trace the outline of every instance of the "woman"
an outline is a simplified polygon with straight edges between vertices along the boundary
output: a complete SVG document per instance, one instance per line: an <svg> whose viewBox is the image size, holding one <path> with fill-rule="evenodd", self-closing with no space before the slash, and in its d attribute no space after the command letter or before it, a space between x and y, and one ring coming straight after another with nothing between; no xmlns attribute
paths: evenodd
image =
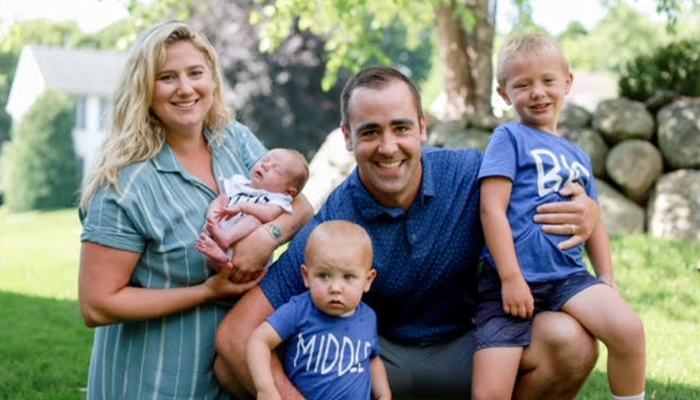
<svg viewBox="0 0 700 400"><path fill-rule="evenodd" d="M229 262L219 272L211 271L194 245L204 226L208 204L218 195L217 181L235 174L246 174L266 150L254 135L243 125L231 121L224 100L223 83L218 59L212 46L202 35L180 22L166 22L144 33L133 47L114 97L113 126L101 149L97 161L84 185L81 202L83 226L79 282L80 305L86 324L96 329L88 386L88 399L145 399L178 398L215 399L227 397L217 383L213 370L215 353L214 340L217 326L232 305L217 300L239 295L258 283L265 264L278 242L287 239L309 220L313 212L310 205L302 195L293 202L295 213L273 220L275 238L262 227L237 244L235 264Z"/></svg>

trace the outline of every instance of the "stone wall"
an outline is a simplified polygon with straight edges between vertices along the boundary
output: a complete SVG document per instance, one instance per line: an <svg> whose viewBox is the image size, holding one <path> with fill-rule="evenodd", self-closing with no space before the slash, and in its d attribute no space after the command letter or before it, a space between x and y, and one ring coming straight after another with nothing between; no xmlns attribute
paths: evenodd
<svg viewBox="0 0 700 400"><path fill-rule="evenodd" d="M599 192L603 218L611 235L622 235L646 232L653 236L677 239L694 239L700 241L700 99L678 98L662 94L646 104L635 102L622 98L601 102L592 114L582 107L568 105L560 119L560 129L565 137L577 143L591 156ZM317 210L321 207L328 195L355 167L353 156L346 149L342 134L339 129L330 134L310 164L311 176L304 192ZM438 121L429 118L429 145L454 149L470 147L482 150L486 148L491 132L504 121L491 117L474 117L466 121Z"/></svg>
<svg viewBox="0 0 700 400"><path fill-rule="evenodd" d="M662 94L645 104L621 98L601 102L592 114L582 107L569 105L562 114L559 124L563 136L575 142L590 155L597 180L604 220L612 236L646 232L655 237L700 240L700 99L676 98ZM437 122L430 127L429 144L451 148L474 147L483 150L487 144L492 130L503 121L491 118L472 119L468 121Z"/></svg>

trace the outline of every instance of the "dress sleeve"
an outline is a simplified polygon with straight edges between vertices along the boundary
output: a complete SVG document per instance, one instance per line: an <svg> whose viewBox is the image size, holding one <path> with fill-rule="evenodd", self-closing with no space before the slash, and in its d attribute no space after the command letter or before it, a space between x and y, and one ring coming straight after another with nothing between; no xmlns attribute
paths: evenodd
<svg viewBox="0 0 700 400"><path fill-rule="evenodd" d="M232 127L236 143L239 144L238 155L248 171L267 153L267 149L265 147L246 125L238 123L234 123Z"/></svg>
<svg viewBox="0 0 700 400"><path fill-rule="evenodd" d="M125 200L121 198L112 186L100 189L93 199L82 221L83 225L82 242L91 242L109 247L136 253L142 253L145 247L145 240L142 234L137 230L137 225L133 220L132 214L128 211Z"/></svg>

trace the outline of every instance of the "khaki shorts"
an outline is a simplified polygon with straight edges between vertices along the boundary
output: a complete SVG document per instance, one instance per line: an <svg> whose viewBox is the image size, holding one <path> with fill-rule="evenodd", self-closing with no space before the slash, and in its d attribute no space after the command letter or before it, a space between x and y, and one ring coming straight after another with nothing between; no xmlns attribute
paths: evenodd
<svg viewBox="0 0 700 400"><path fill-rule="evenodd" d="M474 349L474 332L473 330L447 343L424 345L411 345L399 344L380 337L381 356L386 366L392 393L394 399L467 399L471 397L471 386Z"/></svg>

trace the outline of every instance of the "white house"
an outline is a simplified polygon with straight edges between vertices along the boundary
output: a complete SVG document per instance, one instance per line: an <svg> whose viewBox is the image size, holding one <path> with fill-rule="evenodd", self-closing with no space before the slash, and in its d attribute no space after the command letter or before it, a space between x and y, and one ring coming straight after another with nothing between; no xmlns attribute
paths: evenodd
<svg viewBox="0 0 700 400"><path fill-rule="evenodd" d="M70 96L76 101L76 125L73 131L74 144L76 152L83 161L83 176L91 163L100 142L106 133L112 93L117 84L118 77L126 59L125 55L120 53L83 49L69 49L39 46L25 46L21 53L5 110L13 117L13 124L17 124L34 103L47 91L61 92Z"/></svg>

